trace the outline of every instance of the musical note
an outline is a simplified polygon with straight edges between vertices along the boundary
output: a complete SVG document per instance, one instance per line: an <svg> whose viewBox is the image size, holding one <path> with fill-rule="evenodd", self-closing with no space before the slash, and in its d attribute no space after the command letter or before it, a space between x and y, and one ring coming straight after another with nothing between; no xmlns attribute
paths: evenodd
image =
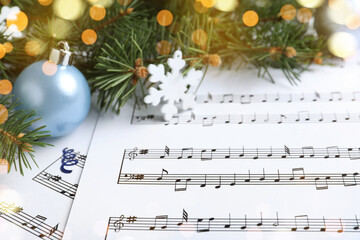
<svg viewBox="0 0 360 240"><path fill-rule="evenodd" d="M76 154L74 153L74 149L70 149L66 148L64 149L63 150L63 155L61 160L62 164L60 168L61 171L66 174L70 174L72 171L73 170L69 170L65 169L65 167L69 167L77 164L78 162L78 160L76 158Z"/></svg>
<svg viewBox="0 0 360 240"><path fill-rule="evenodd" d="M357 215L355 215L356 223L355 227L352 229L356 230L359 230L359 224L358 220Z"/></svg>
<svg viewBox="0 0 360 240"><path fill-rule="evenodd" d="M205 175L204 182L204 183L199 186L202 187L202 188L207 186L207 175Z"/></svg>
<svg viewBox="0 0 360 240"><path fill-rule="evenodd" d="M50 230L48 237L49 237L55 233L57 231L55 230L59 230L58 229L59 224L58 224Z"/></svg>
<svg viewBox="0 0 360 240"><path fill-rule="evenodd" d="M344 230L343 227L342 219L340 217L339 219L340 225L340 229L336 232L341 233L343 233Z"/></svg>
<svg viewBox="0 0 360 240"><path fill-rule="evenodd" d="M208 102L212 101L212 95L209 93L208 92L207 98L208 99L203 102L206 103L210 103Z"/></svg>
<svg viewBox="0 0 360 240"><path fill-rule="evenodd" d="M158 181L163 179L164 172L166 174L168 174L168 171L164 169L162 169L161 176L157 178Z"/></svg>
<svg viewBox="0 0 360 240"><path fill-rule="evenodd" d="M201 160L204 161L211 160L213 159L212 155L213 157L213 153L217 151L216 149L206 150L208 149L203 149L201 152Z"/></svg>
<svg viewBox="0 0 360 240"><path fill-rule="evenodd" d="M203 117L202 120L202 124L204 127L213 126L214 122L214 120L218 117L214 116L210 116L212 117Z"/></svg>
<svg viewBox="0 0 360 240"><path fill-rule="evenodd" d="M349 175L345 173L346 174L342 174L343 185L346 187L349 186L356 186L357 184L356 178L358 175L358 173L356 172L351 175L353 176L349 176Z"/></svg>
<svg viewBox="0 0 360 240"><path fill-rule="evenodd" d="M35 229L37 228L44 223L44 222L47 218L43 216L39 215L35 216L37 217L34 217L29 221L25 223L22 223L23 227L24 226L32 225L30 227L31 229Z"/></svg>
<svg viewBox="0 0 360 240"><path fill-rule="evenodd" d="M232 94L224 94L221 102L219 103L232 103L234 100L234 95Z"/></svg>
<svg viewBox="0 0 360 240"><path fill-rule="evenodd" d="M205 219L198 219L197 222L197 232L209 232L210 230L211 222L214 221L214 218L209 218L207 222L208 223L202 224L204 220ZM205 228L204 226L205 224Z"/></svg>
<svg viewBox="0 0 360 240"><path fill-rule="evenodd" d="M260 222L257 223L257 225L258 227L263 225L263 216L261 211L260 213Z"/></svg>
<svg viewBox="0 0 360 240"><path fill-rule="evenodd" d="M164 157L169 156L170 152L170 148L167 146L165 146L164 154L161 156L159 157L162 158L166 158Z"/></svg>
<svg viewBox="0 0 360 240"><path fill-rule="evenodd" d="M230 183L230 186L235 186L236 184L236 175L234 172L233 182Z"/></svg>
<svg viewBox="0 0 360 240"><path fill-rule="evenodd" d="M241 104L250 104L254 95L250 94L251 95L241 95L241 96L240 100ZM248 99L245 99L246 98Z"/></svg>
<svg viewBox="0 0 360 240"><path fill-rule="evenodd" d="M300 172L299 180L300 178L301 180L305 179L305 177L304 168L293 168L292 171L292 175L294 175L290 178L288 179L291 180L291 181L295 179L295 174L297 174L297 172Z"/></svg>
<svg viewBox="0 0 360 240"><path fill-rule="evenodd" d="M348 148L348 154L350 159L352 160L356 160L360 159L360 148L352 149L354 148Z"/></svg>
<svg viewBox="0 0 360 240"><path fill-rule="evenodd" d="M231 215L229 212L228 224L224 225L224 228L230 228L231 226Z"/></svg>
<svg viewBox="0 0 360 240"><path fill-rule="evenodd" d="M302 154L298 157L303 158L305 158L307 156L311 157L311 158L315 156L314 151L314 147L312 146L305 146L307 147L302 147Z"/></svg>
<svg viewBox="0 0 360 240"><path fill-rule="evenodd" d="M180 184L182 184L180 183L184 180L180 179L176 179L175 182L175 189L176 193L178 191L185 191L187 190L188 182L192 181L191 180L191 178L187 178L184 182L185 182L182 187ZM178 186L180 185L180 187Z"/></svg>
<svg viewBox="0 0 360 240"><path fill-rule="evenodd" d="M325 183L320 184L319 181L321 181L320 177L316 177L315 180L316 189L319 190L326 190L328 189L328 185L327 180L331 178L329 177L325 177Z"/></svg>
<svg viewBox="0 0 360 240"><path fill-rule="evenodd" d="M329 101L334 101L336 96L337 96L337 99L335 100L340 101L342 100L342 93L340 92L332 92L330 93L331 97L330 96Z"/></svg>
<svg viewBox="0 0 360 240"><path fill-rule="evenodd" d="M59 224L55 225L54 227L47 224L44 221L48 219L40 214L35 217L33 217L25 212L24 212L22 207L16 206L16 208L14 204L8 204L4 202L0 202L0 217L9 222L14 224L19 227L36 236L40 238L44 238L54 240L61 240L63 233L60 231L58 229Z"/></svg>
<svg viewBox="0 0 360 240"><path fill-rule="evenodd" d="M285 145L284 144L285 155L282 155L282 158L287 158L285 157L290 156L291 152L290 154L290 148Z"/></svg>
<svg viewBox="0 0 360 240"><path fill-rule="evenodd" d="M299 111L298 114L298 118L294 121L298 122L302 120L309 121L310 119L310 115L308 111Z"/></svg>
<svg viewBox="0 0 360 240"><path fill-rule="evenodd" d="M218 185L215 186L216 190L217 189L221 188L221 176L219 176L219 181Z"/></svg>
<svg viewBox="0 0 360 240"><path fill-rule="evenodd" d="M280 182L280 173L278 168L277 172L278 170L277 178L274 179L274 182Z"/></svg>
<svg viewBox="0 0 360 240"><path fill-rule="evenodd" d="M157 225L161 225L160 229L165 229L167 228L168 220L168 215L160 215L155 217L154 226L152 226L148 229L151 230L155 230ZM163 224L159 224L159 222L161 223Z"/></svg>
<svg viewBox="0 0 360 240"><path fill-rule="evenodd" d="M331 146L326 148L327 150L327 154L323 157L326 158L330 158L331 154L332 153L333 153L333 157L338 158L340 157L340 154L338 146Z"/></svg>
<svg viewBox="0 0 360 240"><path fill-rule="evenodd" d="M308 230L310 228L308 215L298 215L300 216L295 216L295 227L292 228L291 231L297 231L298 227L298 225L304 225L302 226L304 230Z"/></svg>
<svg viewBox="0 0 360 240"><path fill-rule="evenodd" d="M246 214L244 220L244 224L245 225L241 226L241 230L243 230L247 228L247 217Z"/></svg>
<svg viewBox="0 0 360 240"><path fill-rule="evenodd" d="M279 226L280 222L279 224L279 219L278 212L276 212L276 222L272 225L275 226Z"/></svg>
<svg viewBox="0 0 360 240"><path fill-rule="evenodd" d="M321 232L325 232L327 228L326 229L326 224L325 217L323 217L323 222L324 226L320 229Z"/></svg>
<svg viewBox="0 0 360 240"><path fill-rule="evenodd" d="M276 123L281 124L282 124L284 119L288 119L287 118L285 115L281 114L280 115L280 120Z"/></svg>
<svg viewBox="0 0 360 240"><path fill-rule="evenodd" d="M184 208L183 210L183 221L184 219L187 223L188 221L188 214L185 210Z"/></svg>
<svg viewBox="0 0 360 240"><path fill-rule="evenodd" d="M193 148L183 148L181 151L181 156L178 157L178 159L187 158L192 158L193 156Z"/></svg>

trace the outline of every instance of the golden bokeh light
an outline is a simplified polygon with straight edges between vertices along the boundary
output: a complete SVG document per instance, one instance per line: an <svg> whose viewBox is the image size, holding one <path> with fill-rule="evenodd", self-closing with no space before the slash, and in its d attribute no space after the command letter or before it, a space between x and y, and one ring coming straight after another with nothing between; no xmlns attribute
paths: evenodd
<svg viewBox="0 0 360 240"><path fill-rule="evenodd" d="M2 44L0 44L0 59L1 59L5 56L6 52L6 49L4 45Z"/></svg>
<svg viewBox="0 0 360 240"><path fill-rule="evenodd" d="M0 124L3 124L8 118L8 111L7 109L4 105L0 104Z"/></svg>
<svg viewBox="0 0 360 240"><path fill-rule="evenodd" d="M330 20L334 23L342 25L345 25L348 17L353 14L353 9L352 9L347 5L346 5L341 9L337 9L327 8L327 15Z"/></svg>
<svg viewBox="0 0 360 240"><path fill-rule="evenodd" d="M255 11L249 10L250 11L246 11L243 16L243 22L246 26L251 27L255 26L258 22L259 21L259 17L257 13Z"/></svg>
<svg viewBox="0 0 360 240"><path fill-rule="evenodd" d="M171 43L165 40L161 40L163 41L159 41L156 46L156 51L157 51L159 55L169 55L171 51Z"/></svg>
<svg viewBox="0 0 360 240"><path fill-rule="evenodd" d="M18 12L13 12L9 14L6 20L7 26L8 27L12 26L10 25L14 25L17 27L18 31L24 31L28 24L28 18L26 14L24 12L20 11Z"/></svg>
<svg viewBox="0 0 360 240"><path fill-rule="evenodd" d="M311 8L317 8L321 6L324 2L326 0L297 0L298 3L304 7Z"/></svg>
<svg viewBox="0 0 360 240"><path fill-rule="evenodd" d="M5 79L1 80L0 81L0 94L2 95L6 95L10 93L11 93L13 87L11 82L9 80Z"/></svg>
<svg viewBox="0 0 360 240"><path fill-rule="evenodd" d="M114 2L114 0L86 0L92 5L97 5L102 6L106 8L106 7L110 7Z"/></svg>
<svg viewBox="0 0 360 240"><path fill-rule="evenodd" d="M352 34L344 32L337 32L330 36L330 37L328 41L328 47L330 52L334 55L338 57L343 58L345 59L353 56L356 52L358 46L357 41L357 40Z"/></svg>
<svg viewBox="0 0 360 240"><path fill-rule="evenodd" d="M217 0L215 7L217 9L221 11L228 12L234 11L238 6L239 4L238 0Z"/></svg>
<svg viewBox="0 0 360 240"><path fill-rule="evenodd" d="M346 25L349 29L354 30L358 29L360 26L360 16L355 14L351 14L351 15L347 17L346 21Z"/></svg>
<svg viewBox="0 0 360 240"><path fill-rule="evenodd" d="M83 42L87 45L91 45L95 43L97 39L97 34L94 30L90 29L88 29L83 32L81 37Z"/></svg>
<svg viewBox="0 0 360 240"><path fill-rule="evenodd" d="M157 15L157 22L162 26L169 26L173 21L173 15L170 11L166 10L161 10Z"/></svg>
<svg viewBox="0 0 360 240"><path fill-rule="evenodd" d="M194 8L197 12L201 14L207 12L208 10L209 9L204 6L203 5L200 1L195 1L194 4Z"/></svg>
<svg viewBox="0 0 360 240"><path fill-rule="evenodd" d="M192 40L195 44L199 45L203 45L207 42L208 38L208 37L207 33L203 30L201 29L197 29L199 30L195 30L192 34Z"/></svg>
<svg viewBox="0 0 360 240"><path fill-rule="evenodd" d="M280 15L283 19L288 21L294 19L296 15L296 9L293 5L289 4L285 4L281 9L280 11Z"/></svg>
<svg viewBox="0 0 360 240"><path fill-rule="evenodd" d="M7 42L2 45L5 47L6 51L6 53L8 53L12 52L13 48L13 45L9 42Z"/></svg>
<svg viewBox="0 0 360 240"><path fill-rule="evenodd" d="M28 41L25 45L25 52L30 56L35 56L39 54L40 53L40 49L41 47L39 42L35 40L32 40Z"/></svg>
<svg viewBox="0 0 360 240"><path fill-rule="evenodd" d="M204 7L209 8L214 7L212 6L216 6L215 5L217 1L218 0L201 0L201 4L202 3Z"/></svg>
<svg viewBox="0 0 360 240"><path fill-rule="evenodd" d="M306 8L301 8L298 12L297 17L298 21L302 23L308 23L312 17L312 11L310 9Z"/></svg>
<svg viewBox="0 0 360 240"><path fill-rule="evenodd" d="M106 10L103 6L99 5L95 5L91 7L89 13L91 18L96 21L100 21L104 18L106 14Z"/></svg>
<svg viewBox="0 0 360 240"><path fill-rule="evenodd" d="M133 0L118 0L118 3L121 5L125 6L129 5L132 1Z"/></svg>
<svg viewBox="0 0 360 240"><path fill-rule="evenodd" d="M39 4L41 4L43 6L48 6L52 4L53 0L38 0Z"/></svg>
<svg viewBox="0 0 360 240"><path fill-rule="evenodd" d="M334 10L339 10L343 8L344 8L345 4L346 6L345 0L329 0L329 7Z"/></svg>
<svg viewBox="0 0 360 240"><path fill-rule="evenodd" d="M54 63L50 61L45 61L42 66L42 70L45 75L50 76L54 75L57 71L57 65Z"/></svg>
<svg viewBox="0 0 360 240"><path fill-rule="evenodd" d="M85 8L85 3L81 0L55 0L52 6L53 6L54 12L57 16L67 20L73 20L77 19L82 16L83 12Z"/></svg>
<svg viewBox="0 0 360 240"><path fill-rule="evenodd" d="M10 167L9 162L5 159L0 159L0 175L8 173Z"/></svg>

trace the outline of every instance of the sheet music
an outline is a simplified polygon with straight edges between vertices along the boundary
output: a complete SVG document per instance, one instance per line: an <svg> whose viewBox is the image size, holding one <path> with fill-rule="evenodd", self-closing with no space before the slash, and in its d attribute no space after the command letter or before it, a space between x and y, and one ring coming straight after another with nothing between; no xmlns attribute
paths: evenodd
<svg viewBox="0 0 360 240"><path fill-rule="evenodd" d="M0 174L0 239L23 240L39 239L56 240L62 239L63 234L74 197L76 193L81 174L86 163L86 156L91 140L98 114L96 111L92 110L88 117L80 127L73 133L66 137L46 140L55 146L51 147L43 148L36 148L35 159L39 167L38 168L32 164L32 170L25 169L25 175L21 176L18 172L13 171L9 174Z"/></svg>
<svg viewBox="0 0 360 240"><path fill-rule="evenodd" d="M220 93L214 93L210 99L227 94L226 101L200 102L195 106L195 115L206 113L215 116L240 113L299 114L300 120L293 124L214 124L178 124L170 124L150 122L135 125L136 115L147 116L153 114L151 108L138 110L131 104L126 105L119 116L104 114L100 118L84 171L64 236L64 240L79 239L100 239L104 240L131 239L245 239L314 239L356 240L360 235L358 219L360 209L358 204L360 177L360 146L356 134L360 129L359 121L317 121L307 122L308 112L328 114L355 113L360 104L343 95L342 101L337 93L332 101L298 101L299 92L318 92L321 100L333 92L350 92L360 88L356 82L347 83L353 87L341 89L343 79L328 78L327 90L321 91L307 87L307 83L315 81L313 77L304 80L304 85L295 91L288 90L287 95L284 87L261 82L255 87L232 82L225 71L208 80L200 96L206 96L215 81L227 81L229 88ZM230 98L229 89L251 89L244 96L263 96L261 92L281 93L279 98L291 94L293 101L264 102L260 101L241 105L237 92Z"/></svg>

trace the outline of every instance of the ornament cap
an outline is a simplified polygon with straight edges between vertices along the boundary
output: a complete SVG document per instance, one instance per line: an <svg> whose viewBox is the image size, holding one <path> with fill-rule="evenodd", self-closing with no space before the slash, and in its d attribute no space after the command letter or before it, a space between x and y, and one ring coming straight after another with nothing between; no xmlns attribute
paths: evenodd
<svg viewBox="0 0 360 240"><path fill-rule="evenodd" d="M73 57L72 52L69 51L70 49L68 42L62 41L58 43L58 46L61 48L59 49L52 48L49 58L49 60L56 64L60 64L64 66L71 65L72 63Z"/></svg>

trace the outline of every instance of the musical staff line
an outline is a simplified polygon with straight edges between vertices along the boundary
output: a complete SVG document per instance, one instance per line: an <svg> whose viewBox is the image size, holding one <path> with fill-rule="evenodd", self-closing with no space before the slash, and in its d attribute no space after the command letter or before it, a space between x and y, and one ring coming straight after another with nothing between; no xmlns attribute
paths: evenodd
<svg viewBox="0 0 360 240"><path fill-rule="evenodd" d="M42 171L42 172L33 178L33 180L57 192L72 199L75 197L78 186L78 184L72 184L68 182L63 180L60 176L55 176L50 174L45 171Z"/></svg>
<svg viewBox="0 0 360 240"><path fill-rule="evenodd" d="M281 103L304 102L349 102L360 101L360 92L356 91L352 92L341 92L337 91L324 93L320 93L316 92L310 93L274 93L266 94L268 93L260 94L222 94L218 95L209 93L208 95L198 95L195 100L197 104L224 104L228 103L241 104L264 103Z"/></svg>
<svg viewBox="0 0 360 240"><path fill-rule="evenodd" d="M33 178L33 180L69 198L74 199L78 186L78 184L72 184L64 180L63 179L60 175L55 175L48 172L47 170L57 162L62 160L62 157L61 157L55 161L37 175ZM72 166L74 165L80 168L84 168L84 167L86 160L86 155L82 155L78 152L74 152L76 163L68 166ZM63 151L63 152L67 150L67 148L66 147ZM70 174L73 171L69 171Z"/></svg>
<svg viewBox="0 0 360 240"><path fill-rule="evenodd" d="M219 190L223 186L232 186L255 185L269 186L278 185L282 186L287 185L303 186L307 185L311 186L315 186L316 190L327 190L330 185L338 185L347 187L352 186L357 186L360 181L359 173L305 173L304 168L293 168L291 173L279 173L279 169L277 173L265 173L264 168L262 173L251 173L250 170L246 173L242 174L238 173L226 174L170 174L167 170L163 169L161 173L156 174L140 173L121 173L117 184L151 185L152 186L160 185L167 186L175 186L174 191L186 191L189 185L202 187L212 186Z"/></svg>
<svg viewBox="0 0 360 240"><path fill-rule="evenodd" d="M116 233L124 231L147 231L151 232L156 231L190 231L199 233L210 232L256 232L260 231L265 232L334 232L341 233L345 232L352 233L360 233L357 217L348 219L342 218L309 218L308 215L299 215L292 218L280 218L277 212L276 218L264 218L260 212L260 217L256 218L250 218L245 215L244 218L232 218L230 213L228 218L217 218L213 217L207 218L181 218L172 218L167 215L161 215L154 217L142 217L132 216L126 217L122 215L119 217L110 217L109 220L105 240L111 232Z"/></svg>
<svg viewBox="0 0 360 240"><path fill-rule="evenodd" d="M158 115L135 115L132 124L138 125L147 124L154 124L175 125L189 124L202 125L207 127L220 124L236 124L240 125L245 124L280 124L313 123L343 123L360 122L360 113L310 113L307 111L300 111L297 113L271 114L263 114L258 113L248 114L221 114L197 115L193 113L184 115L176 115L169 121L164 121L162 116Z"/></svg>
<svg viewBox="0 0 360 240"><path fill-rule="evenodd" d="M322 147L319 148L311 146L306 146L298 148L290 148L285 146L282 148L275 148L271 147L267 148L202 148L171 148L165 147L165 149L143 149L137 148L125 150L124 157L125 158L131 161L135 160L156 159L165 159L169 160L173 159L196 160L206 161L223 159L234 160L242 159L247 160L284 159L332 159L337 158L355 160L360 160L360 147L349 147L345 148L336 146Z"/></svg>
<svg viewBox="0 0 360 240"><path fill-rule="evenodd" d="M0 217L10 222L32 234L42 239L53 240L61 240L63 236L63 232L58 230L58 224L55 226L51 226L45 223L47 218L43 216L39 215L34 217L24 212L22 207L17 207L13 204L9 204L1 201L0 206Z"/></svg>

